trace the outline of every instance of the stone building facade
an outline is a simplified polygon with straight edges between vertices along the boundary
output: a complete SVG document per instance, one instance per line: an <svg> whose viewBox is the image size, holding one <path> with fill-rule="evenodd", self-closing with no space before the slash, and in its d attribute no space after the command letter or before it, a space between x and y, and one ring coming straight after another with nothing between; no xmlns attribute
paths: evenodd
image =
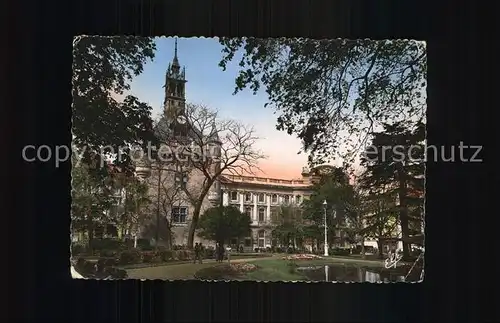
<svg viewBox="0 0 500 323"><path fill-rule="evenodd" d="M312 192L312 187L313 183L308 170L304 167L301 179L281 179L265 177L247 176L223 175L220 180L222 196L222 203L226 206L231 205L236 207L251 218L251 235L240 240L234 239L229 243L232 245L242 245L245 250L260 248L265 248L277 245L276 241L273 241L271 234L273 227L272 219L276 216L281 205L300 205L304 199L308 199Z"/></svg>
<svg viewBox="0 0 500 323"><path fill-rule="evenodd" d="M139 177L148 182L152 203L150 207L151 219L151 225L145 224L140 234L142 238L158 239L158 244L164 244L168 238L166 230L172 231L171 243L177 245L183 245L187 243L189 229L194 209L194 204L184 192L188 191L195 197L200 195L202 184L206 177L200 169L181 169L177 163L145 161L136 165L136 172ZM165 83L165 98L163 104L164 114L154 130L162 134L166 133L176 139L175 142L165 142L169 148L176 144L190 145L195 131L186 126L185 108L186 104L186 90L185 86L187 82L185 68L181 69L177 55L177 39L176 41L173 61L166 70ZM200 214L210 207L220 204L220 185L217 181L212 186L203 201ZM218 171L221 163L213 161L208 170L212 174ZM219 141L217 133L213 133L210 141L216 145ZM214 160L216 160L221 149L211 149L208 151L214 154ZM212 243L201 239L195 234L194 242L201 242L207 245ZM161 232L157 238L156 231ZM147 227L153 227L153 230L148 230ZM161 230L156 230L157 225Z"/></svg>

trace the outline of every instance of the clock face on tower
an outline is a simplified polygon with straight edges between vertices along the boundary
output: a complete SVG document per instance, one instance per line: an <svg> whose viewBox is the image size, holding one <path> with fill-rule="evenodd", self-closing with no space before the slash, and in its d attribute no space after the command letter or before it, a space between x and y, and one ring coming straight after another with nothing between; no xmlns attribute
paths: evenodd
<svg viewBox="0 0 500 323"><path fill-rule="evenodd" d="M185 116L181 115L177 117L177 122L182 125L186 123L186 119Z"/></svg>

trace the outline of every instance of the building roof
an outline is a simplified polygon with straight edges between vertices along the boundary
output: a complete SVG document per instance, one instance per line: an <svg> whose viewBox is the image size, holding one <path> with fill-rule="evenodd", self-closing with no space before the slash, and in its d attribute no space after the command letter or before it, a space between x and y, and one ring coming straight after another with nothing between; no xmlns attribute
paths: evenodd
<svg viewBox="0 0 500 323"><path fill-rule="evenodd" d="M282 179L266 177L250 176L237 175L227 174L222 174L220 180L222 184L232 184L236 186L258 186L264 188L276 188L296 190L307 190L311 189L312 184L308 180L304 179Z"/></svg>

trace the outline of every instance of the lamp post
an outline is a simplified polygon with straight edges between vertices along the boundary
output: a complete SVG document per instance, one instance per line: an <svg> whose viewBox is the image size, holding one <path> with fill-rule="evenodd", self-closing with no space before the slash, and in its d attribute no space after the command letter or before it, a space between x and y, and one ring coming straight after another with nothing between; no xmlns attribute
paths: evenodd
<svg viewBox="0 0 500 323"><path fill-rule="evenodd" d="M324 209L324 256L329 256L328 251L328 246L327 227L327 203L325 199L323 203Z"/></svg>
<svg viewBox="0 0 500 323"><path fill-rule="evenodd" d="M160 215L160 204L161 184L161 179L162 171L161 167L158 167L158 171L157 194L157 201L156 220L155 240L155 246L157 249L158 245L159 237Z"/></svg>

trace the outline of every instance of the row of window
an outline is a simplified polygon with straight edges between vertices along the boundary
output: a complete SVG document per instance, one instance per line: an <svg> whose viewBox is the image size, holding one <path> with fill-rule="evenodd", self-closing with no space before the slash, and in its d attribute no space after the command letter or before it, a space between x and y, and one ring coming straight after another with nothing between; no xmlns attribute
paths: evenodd
<svg viewBox="0 0 500 323"><path fill-rule="evenodd" d="M258 247L265 247L265 242L267 239L269 243L269 237L266 237L265 232L261 230L261 231L258 232L256 241ZM244 240L244 246L247 247L251 247L253 243L252 238L248 237L247 236ZM231 239L230 243L233 245L235 245L238 243L238 239Z"/></svg>
<svg viewBox="0 0 500 323"><path fill-rule="evenodd" d="M239 192L233 191L230 194L231 201L238 201ZM256 194L259 203L265 203L265 199L266 195L263 193L258 193L260 194ZM253 197L252 193L245 193L245 197L244 198L245 202L253 202L252 197ZM278 203L278 195L276 194L272 194L271 197L271 203L276 204ZM296 203L300 203L302 199L301 195L297 195L296 197L295 195L295 201ZM284 203L290 203L290 196L285 194L284 199Z"/></svg>
<svg viewBox="0 0 500 323"><path fill-rule="evenodd" d="M266 214L266 209L262 207L258 209L258 222L265 222ZM252 216L253 208L251 207L246 207L244 213L251 218ZM275 214L275 210L271 210L272 216L274 212Z"/></svg>

